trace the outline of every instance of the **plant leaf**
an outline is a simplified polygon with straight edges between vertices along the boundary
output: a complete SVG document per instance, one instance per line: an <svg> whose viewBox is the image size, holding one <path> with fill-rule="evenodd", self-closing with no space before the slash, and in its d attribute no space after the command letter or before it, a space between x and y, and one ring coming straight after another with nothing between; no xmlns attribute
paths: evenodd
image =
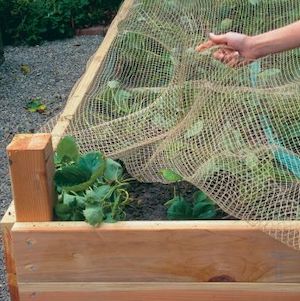
<svg viewBox="0 0 300 301"><path fill-rule="evenodd" d="M63 221L67 221L71 220L72 215L72 211L70 207L62 203L58 203L57 205L56 203L54 210L55 208L55 213L58 218Z"/></svg>
<svg viewBox="0 0 300 301"><path fill-rule="evenodd" d="M203 202L202 203L198 203L194 205L193 212L193 218L199 220L206 220L214 218L217 214L215 208L212 204Z"/></svg>
<svg viewBox="0 0 300 301"><path fill-rule="evenodd" d="M221 23L220 27L222 28L220 29L225 31L231 29L233 22L233 20L229 18L224 19Z"/></svg>
<svg viewBox="0 0 300 301"><path fill-rule="evenodd" d="M95 226L99 225L103 222L104 218L104 215L102 209L99 205L89 205L83 212L85 218L87 222L88 223L93 226Z"/></svg>
<svg viewBox="0 0 300 301"><path fill-rule="evenodd" d="M76 200L76 196L66 193L64 193L63 196L63 204L64 204L70 207L75 207L77 204Z"/></svg>
<svg viewBox="0 0 300 301"><path fill-rule="evenodd" d="M54 159L56 164L75 162L79 159L79 151L74 138L70 136L65 136L59 143L56 150Z"/></svg>
<svg viewBox="0 0 300 301"><path fill-rule="evenodd" d="M106 166L106 162L103 156L100 152L90 152L80 158L79 162L79 166L83 167L81 168L86 168L92 172L92 173L103 174Z"/></svg>
<svg viewBox="0 0 300 301"><path fill-rule="evenodd" d="M179 175L173 171L169 169L162 169L161 168L160 173L165 180L172 183L173 182L178 182L183 180L183 178Z"/></svg>
<svg viewBox="0 0 300 301"><path fill-rule="evenodd" d="M195 194L194 199L195 199L194 203L193 212L192 217L193 215L193 219L209 219L214 218L217 214L216 210L215 205L206 195L204 192L200 191Z"/></svg>
<svg viewBox="0 0 300 301"><path fill-rule="evenodd" d="M121 177L123 173L123 169L121 165L117 162L109 158L106 161L106 168L104 173L104 177L106 181L112 182L116 181Z"/></svg>
<svg viewBox="0 0 300 301"><path fill-rule="evenodd" d="M112 217L112 213L110 213L106 215L105 220L106 223L116 223L117 221Z"/></svg>
<svg viewBox="0 0 300 301"><path fill-rule="evenodd" d="M44 113L47 108L46 105L42 104L41 100L40 98L37 98L33 99L29 102L28 102L26 106L26 110L33 113L33 112Z"/></svg>
<svg viewBox="0 0 300 301"><path fill-rule="evenodd" d="M194 136L198 135L203 131L204 127L204 121L200 119L200 120L197 121L192 127L188 129L185 135L186 138L190 138Z"/></svg>
<svg viewBox="0 0 300 301"><path fill-rule="evenodd" d="M255 5L256 5L262 0L248 0L250 4Z"/></svg>
<svg viewBox="0 0 300 301"><path fill-rule="evenodd" d="M192 219L192 214L193 212L191 204L186 201L183 197L177 196L172 200L171 205L168 209L167 212L167 216L169 220L187 220Z"/></svg>
<svg viewBox="0 0 300 301"><path fill-rule="evenodd" d="M86 198L87 202L91 203L101 203L99 202L110 197L112 192L110 193L111 189L112 190L111 186L107 185L100 185L102 186L98 187L95 189L88 190L86 193Z"/></svg>
<svg viewBox="0 0 300 301"><path fill-rule="evenodd" d="M55 184L60 187L66 192L71 191L77 192L78 191L83 191L89 188L95 181L99 177L104 174L106 162L102 154L97 152L91 152L80 158L78 162L77 162L72 165L64 167L60 170L57 170L54 177Z"/></svg>
<svg viewBox="0 0 300 301"><path fill-rule="evenodd" d="M208 197L207 196L204 192L200 191L197 191L194 195L194 200L197 204L197 202L201 202L205 201Z"/></svg>
<svg viewBox="0 0 300 301"><path fill-rule="evenodd" d="M113 81L109 81L108 80L107 85L110 89L115 89L120 87L120 83L116 80L111 80Z"/></svg>
<svg viewBox="0 0 300 301"><path fill-rule="evenodd" d="M127 113L128 112L130 111L129 100L131 96L131 93L130 93L125 90L118 90L115 94L114 92L114 97L115 103L118 109L118 111Z"/></svg>
<svg viewBox="0 0 300 301"><path fill-rule="evenodd" d="M70 189L74 187L73 186L81 184L86 182L90 179L91 175L91 173L88 169L80 167L80 166L73 164L74 165L64 167L60 170L57 170L55 174L54 179L56 185L63 188L64 189L69 188L68 191L72 190L74 191L76 190Z"/></svg>
<svg viewBox="0 0 300 301"><path fill-rule="evenodd" d="M131 93L126 91L127 90L119 90L115 93L115 97L114 97L116 101L116 102L120 103L120 102L128 100L131 96Z"/></svg>
<svg viewBox="0 0 300 301"><path fill-rule="evenodd" d="M76 195L75 199L76 197L76 200L77 208L84 209L86 206L86 198L82 196Z"/></svg>
<svg viewBox="0 0 300 301"><path fill-rule="evenodd" d="M80 211L77 211L73 212L73 214L71 218L72 221L84 221L85 219L85 218L82 212Z"/></svg>
<svg viewBox="0 0 300 301"><path fill-rule="evenodd" d="M259 164L259 159L254 152L248 151L245 158L245 163L247 167L251 169L256 168Z"/></svg>

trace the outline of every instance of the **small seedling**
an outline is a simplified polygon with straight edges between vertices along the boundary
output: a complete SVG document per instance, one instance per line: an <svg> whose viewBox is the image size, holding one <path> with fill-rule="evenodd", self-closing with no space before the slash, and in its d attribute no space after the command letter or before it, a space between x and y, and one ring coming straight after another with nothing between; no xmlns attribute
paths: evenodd
<svg viewBox="0 0 300 301"><path fill-rule="evenodd" d="M181 195L180 190L178 183L184 179L179 175L173 171L168 169L163 169L159 172L165 180L171 183L175 183L174 190L174 194L173 198L165 203L165 205L168 209L167 210L167 216L169 220L194 220L211 219L217 216L217 210L215 204L208 198L204 192L200 191L196 192L193 197L193 202L188 201Z"/></svg>

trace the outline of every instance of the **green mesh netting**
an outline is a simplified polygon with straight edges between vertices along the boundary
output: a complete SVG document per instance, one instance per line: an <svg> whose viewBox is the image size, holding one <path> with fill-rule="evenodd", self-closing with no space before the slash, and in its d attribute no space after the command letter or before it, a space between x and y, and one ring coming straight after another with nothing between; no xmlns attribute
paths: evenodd
<svg viewBox="0 0 300 301"><path fill-rule="evenodd" d="M209 32L219 33L233 31L253 35L274 29L300 19L300 1L281 0L135 0L127 17L119 26L117 34L88 94L73 117L66 133L75 136L83 151L99 149L107 155L123 160L129 172L139 180L148 182L163 181L159 174L160 168L169 168L181 174L185 179L210 195L223 210L240 219L258 223L270 235L295 248L300 249L299 209L300 185L300 50L295 50L267 57L239 69L233 69L213 59L209 50L199 54L193 50L197 45L206 40Z"/></svg>

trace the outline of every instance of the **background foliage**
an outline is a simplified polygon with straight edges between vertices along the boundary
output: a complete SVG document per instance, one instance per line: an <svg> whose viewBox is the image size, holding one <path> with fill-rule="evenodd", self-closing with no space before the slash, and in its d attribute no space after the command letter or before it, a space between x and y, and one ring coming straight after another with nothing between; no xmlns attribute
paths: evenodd
<svg viewBox="0 0 300 301"><path fill-rule="evenodd" d="M122 0L0 0L0 26L2 33L4 44L25 44L34 45L39 43L43 40L51 40L73 36L76 28L81 28L97 24L105 24L109 22L118 8Z"/></svg>

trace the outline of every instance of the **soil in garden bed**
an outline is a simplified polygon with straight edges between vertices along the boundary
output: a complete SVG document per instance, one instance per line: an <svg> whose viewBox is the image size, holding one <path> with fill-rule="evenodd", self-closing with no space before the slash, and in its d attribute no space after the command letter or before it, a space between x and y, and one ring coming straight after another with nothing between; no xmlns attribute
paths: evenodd
<svg viewBox="0 0 300 301"><path fill-rule="evenodd" d="M174 185L171 184L169 185L158 183L141 183L137 181L132 181L129 189L130 196L133 201L131 205L126 209L126 219L131 220L167 220L167 209L164 205L167 201L173 198ZM181 193L188 199L192 198L193 194L198 190L194 186L185 182L181 182L183 183L179 183Z"/></svg>
<svg viewBox="0 0 300 301"><path fill-rule="evenodd" d="M131 205L127 207L126 212L126 220L167 220L167 209L164 204L168 201L174 197L174 185L169 183L169 185L158 183L141 183L137 181L132 181L130 187L128 190L133 201ZM193 197L194 193L198 191L196 187L187 182L182 182L178 184L182 196L186 199L192 202ZM229 216L220 209L218 215L215 219L233 219Z"/></svg>

